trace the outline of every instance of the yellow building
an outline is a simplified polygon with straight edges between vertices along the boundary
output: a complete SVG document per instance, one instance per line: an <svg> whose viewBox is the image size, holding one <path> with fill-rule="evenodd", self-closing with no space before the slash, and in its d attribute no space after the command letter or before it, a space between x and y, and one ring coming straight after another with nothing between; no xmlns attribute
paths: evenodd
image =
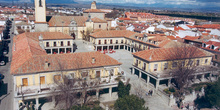
<svg viewBox="0 0 220 110"><path fill-rule="evenodd" d="M170 40L164 36L156 37L156 34L153 38L152 36L149 37L144 34L141 34L134 32L126 30L104 30L106 31L101 31L90 34L90 42L92 42L94 46L94 50L98 51L109 50L121 50L119 49L127 50L131 52L135 52L145 50L156 48L160 48L165 47L165 48L172 47L175 41ZM156 42L155 40L156 38Z"/></svg>
<svg viewBox="0 0 220 110"><path fill-rule="evenodd" d="M134 59L133 64L133 68L132 73L138 75L140 79L144 80L148 85L150 84L154 85L157 89L160 84L165 84L169 87L173 78L172 74L173 70L177 69L178 64L182 64L197 68L196 69L196 72L191 75L195 78L201 78L201 80L203 80L205 76L209 75L210 76L212 72L211 67L212 67L211 62L213 54L210 53L200 49L198 49L195 47L186 47L188 48L180 47L174 47L172 48L160 48L148 50L146 50L134 53L133 54ZM190 53L189 50L194 50L194 51L193 55L184 55L184 52ZM176 59L174 53L178 53L181 57L177 58ZM191 63L192 64L188 65L190 61Z"/></svg>
<svg viewBox="0 0 220 110"><path fill-rule="evenodd" d="M101 81L99 87L94 89L109 89L110 98L112 93L112 89L116 87L118 82L114 79L118 77L120 71L119 68L121 64L116 60L106 55L99 52L70 53L62 54L56 54L48 55L44 49L38 39L44 38L45 39L50 36L42 37L50 32L38 32L37 35L32 33L26 33L14 37L13 40L11 70L11 74L13 75L14 85L14 89L15 93L14 95L15 105L15 109L18 109L20 100L24 100L35 99L36 105L38 108L39 104L39 99L47 97L51 97L54 101L54 92L57 85L55 83L56 80L61 80L64 75L71 79L97 80ZM43 41L43 45L45 46L47 41ZM59 40L60 43L63 40ZM77 89L76 87L72 89ZM99 91L96 93L99 94Z"/></svg>

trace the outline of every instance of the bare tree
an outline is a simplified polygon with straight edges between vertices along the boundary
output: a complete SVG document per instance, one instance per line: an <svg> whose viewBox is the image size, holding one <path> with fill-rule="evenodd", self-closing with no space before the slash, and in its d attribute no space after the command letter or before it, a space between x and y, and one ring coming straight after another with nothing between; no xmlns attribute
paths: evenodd
<svg viewBox="0 0 220 110"><path fill-rule="evenodd" d="M84 67L87 67L85 62L83 62L82 56L77 55L74 60L73 64L77 72L76 71L75 76L77 73L78 77L74 77L74 75L65 74L68 66L66 62L58 58L56 59L57 67L56 67L60 74L58 74L57 78L55 75L54 80L57 86L56 87L57 90L59 90L58 96L55 92L57 102L56 105L60 102L66 103L65 104L65 109L68 109L74 105L79 105L77 104L85 105L89 102L90 102L92 98L89 94L93 91L91 90L96 90L99 86L99 80L95 79L90 79L89 76L89 71L87 70L83 70ZM64 108L63 106L62 108Z"/></svg>
<svg viewBox="0 0 220 110"><path fill-rule="evenodd" d="M85 31L81 31L81 33L83 36L83 40L88 41L89 41L90 37L90 32L91 34L92 30L91 28L87 28L87 30Z"/></svg>
<svg viewBox="0 0 220 110"><path fill-rule="evenodd" d="M194 74L199 63L199 60L198 62L194 59L199 57L202 55L202 51L199 49L191 45L183 45L181 46L177 46L173 48L170 48L166 55L164 56L166 57L168 61L168 65L170 65L170 68L173 79L174 78L176 85L176 86L179 90L179 96L180 98L182 93L183 94L184 87L188 86L189 84L189 78Z"/></svg>
<svg viewBox="0 0 220 110"><path fill-rule="evenodd" d="M57 69L60 73L60 74L55 75L54 79L56 86L56 90L59 90L58 94L57 92L55 93L56 97L56 105L55 103L56 107L59 102L64 103L65 103L65 109L69 109L71 107L76 104L77 99L76 94L76 90L73 89L77 87L76 82L77 80L73 78L73 79L69 76L65 74L66 70L65 72L67 66L65 62L58 58L57 58L55 63L57 63L56 67Z"/></svg>
<svg viewBox="0 0 220 110"><path fill-rule="evenodd" d="M140 98L143 98L143 93L147 92L144 90L142 85L140 84L135 83L133 84L132 85L132 86L134 90L134 94Z"/></svg>

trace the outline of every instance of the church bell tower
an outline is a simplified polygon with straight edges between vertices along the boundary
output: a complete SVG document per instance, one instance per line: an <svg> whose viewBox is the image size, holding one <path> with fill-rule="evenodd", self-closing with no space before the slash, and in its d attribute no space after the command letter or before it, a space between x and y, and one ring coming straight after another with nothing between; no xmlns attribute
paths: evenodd
<svg viewBox="0 0 220 110"><path fill-rule="evenodd" d="M48 26L46 20L46 1L44 0L35 0L35 32L43 32L48 31Z"/></svg>

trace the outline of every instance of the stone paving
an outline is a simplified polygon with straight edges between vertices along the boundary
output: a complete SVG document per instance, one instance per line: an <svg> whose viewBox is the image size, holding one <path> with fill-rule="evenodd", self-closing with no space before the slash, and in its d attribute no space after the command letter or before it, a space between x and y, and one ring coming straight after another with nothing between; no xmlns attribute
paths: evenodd
<svg viewBox="0 0 220 110"><path fill-rule="evenodd" d="M143 94L142 94L145 101L146 101L145 106L149 107L150 109L151 110L172 110L173 108L168 106L166 101L165 103L160 96L156 94L153 94L153 96L146 96L145 93L150 90L152 90L155 88L148 87L144 84L147 84L145 83L138 78L138 76L130 74L132 69L131 69L133 61L132 53L125 50L119 50L115 52L117 53L113 53L111 54L107 53L107 55L108 55L122 63L121 68L122 72L123 70L127 78L130 78L130 82L132 86L131 90L131 94L136 94L134 86L138 87L142 89Z"/></svg>

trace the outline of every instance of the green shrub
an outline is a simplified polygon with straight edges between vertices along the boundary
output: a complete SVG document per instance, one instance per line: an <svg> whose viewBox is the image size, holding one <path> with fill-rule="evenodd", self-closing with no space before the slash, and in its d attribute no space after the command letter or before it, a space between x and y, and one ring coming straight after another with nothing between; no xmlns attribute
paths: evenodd
<svg viewBox="0 0 220 110"><path fill-rule="evenodd" d="M120 81L121 79L122 78L118 77L114 79L117 81Z"/></svg>
<svg viewBox="0 0 220 110"><path fill-rule="evenodd" d="M173 88L169 88L170 93L171 92L175 92L175 88L171 87Z"/></svg>

